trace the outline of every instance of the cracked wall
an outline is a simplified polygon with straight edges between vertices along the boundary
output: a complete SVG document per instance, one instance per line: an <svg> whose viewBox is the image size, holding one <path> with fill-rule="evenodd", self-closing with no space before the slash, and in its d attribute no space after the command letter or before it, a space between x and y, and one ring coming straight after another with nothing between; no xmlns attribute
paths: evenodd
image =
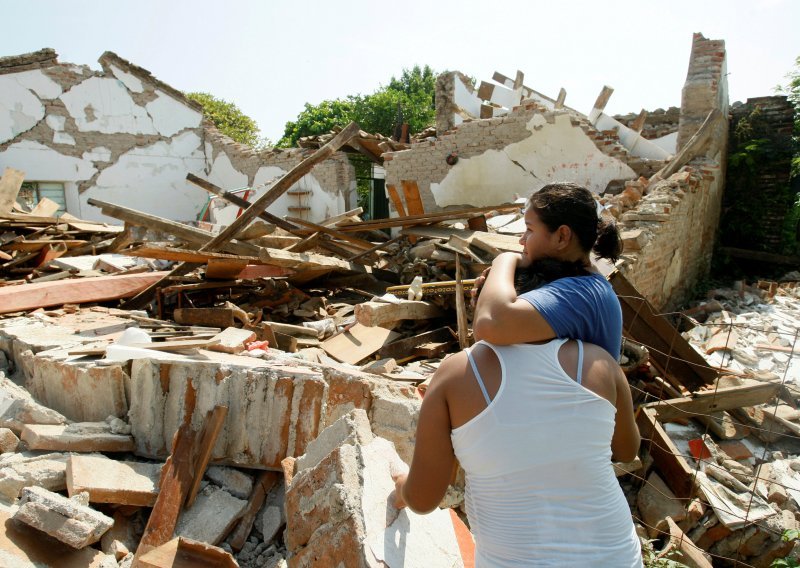
<svg viewBox="0 0 800 568"><path fill-rule="evenodd" d="M99 60L103 71L66 63L58 63L52 49L0 59L0 168L11 167L25 171L27 181L64 183L67 212L83 219L115 222L86 203L92 197L174 220L195 220L206 205L208 194L184 180L190 172L227 190L262 184L283 175L306 156L302 150L256 152L221 135L202 115L201 107L146 71L107 51ZM355 173L345 157L338 155L317 166L269 209L276 215L291 215L315 221L344 212L355 200Z"/></svg>
<svg viewBox="0 0 800 568"><path fill-rule="evenodd" d="M512 201L518 196L527 196L551 181L574 181L597 193L603 193L609 185L621 185L627 180L650 174L661 166L662 162L633 156L620 144L614 133L597 131L585 118L568 109L547 109L532 100L513 108L506 116L467 121L443 134L436 140L413 144L409 150L384 155L387 184L399 185L400 180L416 180L425 210L430 212L453 206L488 206ZM455 164L449 166L447 157L458 156Z"/></svg>

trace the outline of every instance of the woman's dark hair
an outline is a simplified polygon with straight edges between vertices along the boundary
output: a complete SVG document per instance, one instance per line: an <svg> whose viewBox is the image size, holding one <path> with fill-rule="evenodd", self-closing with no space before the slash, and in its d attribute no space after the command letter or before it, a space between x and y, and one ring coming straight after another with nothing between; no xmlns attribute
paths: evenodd
<svg viewBox="0 0 800 568"><path fill-rule="evenodd" d="M547 258L534 261L529 267L519 269L515 272L514 285L518 295L538 288L545 284L561 278L580 276L584 276L590 274L586 269L581 261L570 262Z"/></svg>
<svg viewBox="0 0 800 568"><path fill-rule="evenodd" d="M568 226L576 236L582 249L586 252L593 251L598 257L616 261L623 250L616 224L612 221L603 219L598 215L597 204L593 194L587 189L572 182L556 182L544 186L529 198L527 206L535 211L540 219L551 231L555 231L562 225Z"/></svg>

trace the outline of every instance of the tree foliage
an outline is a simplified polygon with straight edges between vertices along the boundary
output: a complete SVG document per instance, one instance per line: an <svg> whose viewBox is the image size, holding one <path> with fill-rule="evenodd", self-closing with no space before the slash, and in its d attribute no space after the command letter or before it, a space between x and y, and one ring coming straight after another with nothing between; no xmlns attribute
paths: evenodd
<svg viewBox="0 0 800 568"><path fill-rule="evenodd" d="M368 95L350 95L344 98L324 101L315 105L307 103L297 119L286 123L284 135L277 145L283 147L293 147L301 137L328 133L333 127L342 127L351 121L356 121L364 131L392 136L398 123L398 114L402 113L403 122L409 123L409 133L417 133L435 122L435 85L437 73L426 65L423 67L415 66L411 69L404 69L400 77L391 77L389 83Z"/></svg>
<svg viewBox="0 0 800 568"><path fill-rule="evenodd" d="M202 92L193 92L184 94L187 98L201 105L203 109L203 113L221 132L237 142L248 145L257 149L271 145L268 139L259 137L260 132L256 122L251 118L243 113L235 104Z"/></svg>
<svg viewBox="0 0 800 568"><path fill-rule="evenodd" d="M795 60L795 65L793 70L788 73L786 77L788 83L784 86L777 86L776 91L782 94L786 94L789 101L794 107L795 111L794 122L794 138L795 148L792 165L794 177L800 176L800 55Z"/></svg>

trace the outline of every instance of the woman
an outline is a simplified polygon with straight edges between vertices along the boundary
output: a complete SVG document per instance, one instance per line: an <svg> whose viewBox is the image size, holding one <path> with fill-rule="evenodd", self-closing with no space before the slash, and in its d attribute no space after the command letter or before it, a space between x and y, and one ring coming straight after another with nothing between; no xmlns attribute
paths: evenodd
<svg viewBox="0 0 800 568"><path fill-rule="evenodd" d="M590 253L615 262L622 248L615 224L602 220L598 214L596 201L591 191L572 183L555 183L547 185L530 197L525 214L526 230L519 242L524 248L522 253L502 253L496 257L487 276L478 279L475 295L479 290L473 323L475 340L485 340L496 345L507 345L547 340L555 337L581 339L604 347L615 359L619 359L622 336L622 316L619 302L611 286L591 262ZM515 286L515 274L523 272L535 262L545 259L555 260L573 266L573 275L519 294Z"/></svg>
<svg viewBox="0 0 800 568"><path fill-rule="evenodd" d="M640 441L633 414L632 402L627 380L614 359L601 347L576 341L558 339L544 343L497 346L483 342L442 362L425 394L420 413L414 454L409 474L396 477L395 503L398 507L407 506L419 513L432 511L444 496L457 457L466 474L466 505L470 525L476 541L476 566L571 566L642 567L640 547L626 501L612 469L611 458L628 462L636 457Z"/></svg>

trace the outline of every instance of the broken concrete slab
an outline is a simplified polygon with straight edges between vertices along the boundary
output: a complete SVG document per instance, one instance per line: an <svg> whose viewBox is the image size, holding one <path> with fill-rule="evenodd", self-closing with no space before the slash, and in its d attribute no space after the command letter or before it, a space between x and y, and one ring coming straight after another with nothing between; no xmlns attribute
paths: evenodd
<svg viewBox="0 0 800 568"><path fill-rule="evenodd" d="M657 537L661 532L670 530L666 520L667 516L678 522L682 521L686 516L686 511L681 502L667 486L658 474L654 472L647 477L647 482L638 493L637 500L637 505L643 521L648 528L648 533L651 539Z"/></svg>
<svg viewBox="0 0 800 568"><path fill-rule="evenodd" d="M448 510L437 510L428 515L418 515L406 509L397 512L388 499L394 488L391 471L400 460L391 443L381 438L376 438L366 445L342 443L315 466L298 472L293 479L286 496L287 531L286 540L290 564L297 567L314 566L463 566L458 542ZM405 535L398 543L397 534Z"/></svg>
<svg viewBox="0 0 800 568"><path fill-rule="evenodd" d="M113 519L80 503L75 499L69 499L57 493L38 487L27 487L22 492L19 509L14 515L14 519L37 529L74 548L79 549L98 541L101 537L113 524Z"/></svg>
<svg viewBox="0 0 800 568"><path fill-rule="evenodd" d="M0 427L7 428L17 434L21 433L23 427L27 424L64 424L68 422L67 418L61 414L36 402L28 391L13 382L0 371Z"/></svg>
<svg viewBox="0 0 800 568"><path fill-rule="evenodd" d="M106 557L104 553L92 547L76 550L41 532L24 524L12 521L9 513L0 509L0 566L15 568L101 568L101 564Z"/></svg>
<svg viewBox="0 0 800 568"><path fill-rule="evenodd" d="M253 488L253 478L249 475L243 472L233 468L222 466L212 466L205 473L206 477L227 491L234 496L241 499L248 499Z"/></svg>
<svg viewBox="0 0 800 568"><path fill-rule="evenodd" d="M213 544L219 543L226 535L241 516L248 502L235 497L226 491L210 485L201 491L191 509L184 511L179 520L175 530L175 535Z"/></svg>
<svg viewBox="0 0 800 568"><path fill-rule="evenodd" d="M28 445L31 450L41 450L87 452L132 452L135 446L133 436L113 433L111 425L106 422L80 422L67 425L27 425L23 428L21 437Z"/></svg>
<svg viewBox="0 0 800 568"><path fill-rule="evenodd" d="M37 486L54 491L63 491L66 487L66 463L68 456L59 452L37 456L18 454L13 454L8 458L0 461L0 496L12 501L19 496L22 489L29 486Z"/></svg>
<svg viewBox="0 0 800 568"><path fill-rule="evenodd" d="M109 416L125 417L128 410L128 381L127 364L123 362L109 364L105 362L83 360L79 357L69 356L63 348L34 354L22 354L21 358L27 368L26 377L26 387L35 399L48 407L60 412L70 420L78 422L98 422L104 420Z"/></svg>
<svg viewBox="0 0 800 568"><path fill-rule="evenodd" d="M66 479L67 489L70 496L83 492L89 493L89 502L152 507L158 495L158 487L162 464L113 460L101 455L73 455L68 458L66 469Z"/></svg>
<svg viewBox="0 0 800 568"><path fill-rule="evenodd" d="M129 416L138 455L160 459L167 456L173 434L186 412L191 413L193 423L200 423L208 411L217 405L229 406L229 412L211 455L211 463L281 470L280 461L286 457L300 455L323 428L354 408L364 408L369 414L374 402L377 408L376 417L370 416L374 430L382 432L401 448L401 456L410 460L415 430L402 430L407 425L415 426L420 401L411 388L353 370L296 360L274 359L268 367L247 367L198 361L185 362L133 361L131 367L131 407Z"/></svg>
<svg viewBox="0 0 800 568"><path fill-rule="evenodd" d="M308 444L305 453L295 461L295 473L314 467L323 459L335 449L343 444L355 445L357 444L364 445L368 444L374 439L367 414L363 409L354 409L331 424L315 439Z"/></svg>

